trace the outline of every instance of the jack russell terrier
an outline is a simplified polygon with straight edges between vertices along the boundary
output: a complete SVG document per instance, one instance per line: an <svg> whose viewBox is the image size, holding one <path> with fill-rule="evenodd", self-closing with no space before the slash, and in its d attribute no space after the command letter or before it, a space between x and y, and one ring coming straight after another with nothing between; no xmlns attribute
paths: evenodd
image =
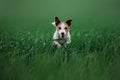
<svg viewBox="0 0 120 80"><path fill-rule="evenodd" d="M54 45L58 48L62 47L60 46L63 45L68 46L66 45L71 43L71 36L69 30L71 23L72 20L68 20L65 22L61 22L58 17L55 17L55 21L52 23L56 28L56 30L53 36L53 45Z"/></svg>

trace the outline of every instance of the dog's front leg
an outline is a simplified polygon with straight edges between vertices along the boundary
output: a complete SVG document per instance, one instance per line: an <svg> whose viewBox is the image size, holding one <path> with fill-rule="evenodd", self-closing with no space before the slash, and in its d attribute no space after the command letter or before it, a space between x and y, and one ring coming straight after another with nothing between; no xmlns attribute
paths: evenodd
<svg viewBox="0 0 120 80"><path fill-rule="evenodd" d="M71 42L70 38L66 43L66 44L70 44Z"/></svg>
<svg viewBox="0 0 120 80"><path fill-rule="evenodd" d="M71 43L71 42L70 38L65 44L65 47L67 47L67 45Z"/></svg>
<svg viewBox="0 0 120 80"><path fill-rule="evenodd" d="M53 44L56 46L58 47L56 48L60 48L61 46L62 45L58 43L60 42L54 41L53 40Z"/></svg>

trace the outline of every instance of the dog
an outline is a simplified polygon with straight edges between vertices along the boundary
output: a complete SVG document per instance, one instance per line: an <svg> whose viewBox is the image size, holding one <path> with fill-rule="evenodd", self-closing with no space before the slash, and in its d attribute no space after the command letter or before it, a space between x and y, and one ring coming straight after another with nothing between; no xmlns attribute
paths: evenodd
<svg viewBox="0 0 120 80"><path fill-rule="evenodd" d="M64 22L61 22L58 17L55 17L55 20L52 24L55 26L56 30L54 33L53 38L53 45L54 45L58 48L59 48L63 45L65 45L65 47L69 44L71 43L71 36L69 30L71 25L71 21L73 20L68 20Z"/></svg>

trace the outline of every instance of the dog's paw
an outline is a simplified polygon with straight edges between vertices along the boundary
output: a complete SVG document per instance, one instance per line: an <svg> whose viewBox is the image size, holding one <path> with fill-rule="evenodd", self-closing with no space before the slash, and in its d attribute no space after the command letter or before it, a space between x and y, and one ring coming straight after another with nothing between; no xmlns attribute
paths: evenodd
<svg viewBox="0 0 120 80"><path fill-rule="evenodd" d="M61 47L60 43L58 46L57 44L57 48L60 48Z"/></svg>
<svg viewBox="0 0 120 80"><path fill-rule="evenodd" d="M69 40L65 43L68 44L72 43L71 42L71 40Z"/></svg>

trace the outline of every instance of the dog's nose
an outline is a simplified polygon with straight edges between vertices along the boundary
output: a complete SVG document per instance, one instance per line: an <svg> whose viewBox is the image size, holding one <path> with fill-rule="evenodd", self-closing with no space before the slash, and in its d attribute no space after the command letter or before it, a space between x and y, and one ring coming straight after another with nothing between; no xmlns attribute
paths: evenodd
<svg viewBox="0 0 120 80"><path fill-rule="evenodd" d="M61 32L62 36L64 35L63 31L62 34Z"/></svg>

